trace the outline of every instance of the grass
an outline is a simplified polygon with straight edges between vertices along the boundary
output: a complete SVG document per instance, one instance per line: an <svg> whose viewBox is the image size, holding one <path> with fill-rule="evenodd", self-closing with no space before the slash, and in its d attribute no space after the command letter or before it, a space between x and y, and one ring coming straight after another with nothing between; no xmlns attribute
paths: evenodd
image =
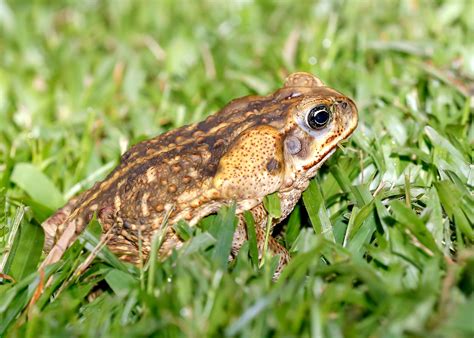
<svg viewBox="0 0 474 338"><path fill-rule="evenodd" d="M3 273L0 288L0 336L19 337L62 336L178 336L447 337L474 336L474 273L473 128L474 30L472 1L339 1L301 2L241 1L237 2L145 1L0 1L0 244ZM168 259L140 268L124 265L104 248L86 272L74 273L97 244L97 223L93 223L60 262L40 276L36 269L40 260L43 237L39 224L62 203L107 174L128 146L177 126L201 120L233 98L252 93L266 94L280 86L286 73L297 70L311 72L358 102L361 124L349 143L325 164L289 218L282 241L294 257L277 282L271 281L275 260L270 258L260 267L255 258L255 242L251 240L232 264L226 264L226 246L233 220L232 208L205 219L197 229L180 224L179 231L189 242ZM56 278L40 297L33 290L50 275ZM91 301L87 295L100 287L104 291Z"/></svg>

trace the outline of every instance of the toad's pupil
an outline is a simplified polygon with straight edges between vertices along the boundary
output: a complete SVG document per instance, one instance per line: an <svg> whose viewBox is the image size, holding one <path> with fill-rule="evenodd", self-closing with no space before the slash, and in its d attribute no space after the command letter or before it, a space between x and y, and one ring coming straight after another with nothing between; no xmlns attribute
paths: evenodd
<svg viewBox="0 0 474 338"><path fill-rule="evenodd" d="M329 117L329 115L327 111L323 110L324 111L319 111L315 116L316 123L320 124L324 124L328 121Z"/></svg>
<svg viewBox="0 0 474 338"><path fill-rule="evenodd" d="M322 105L316 107L311 110L308 116L308 123L311 128L316 129L320 129L324 127L328 122L330 118L330 114L327 107L328 106Z"/></svg>

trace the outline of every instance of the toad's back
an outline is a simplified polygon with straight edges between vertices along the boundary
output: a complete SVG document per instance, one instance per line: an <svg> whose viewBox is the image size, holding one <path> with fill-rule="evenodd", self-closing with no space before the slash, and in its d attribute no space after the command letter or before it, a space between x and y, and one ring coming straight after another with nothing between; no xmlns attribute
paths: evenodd
<svg viewBox="0 0 474 338"><path fill-rule="evenodd" d="M222 110L199 123L179 128L133 146L122 156L120 164L103 180L82 195L70 217L77 217L89 220L94 212L106 207L113 207L115 212L124 222L137 225L154 223L160 225L166 204L172 203L184 194L201 194L210 187L209 183L215 175L221 158L228 150L233 141L244 131L269 123L283 125L287 110L272 96L267 97L245 97L232 102ZM188 206L175 204L173 213L177 213ZM278 108L271 106L279 104Z"/></svg>

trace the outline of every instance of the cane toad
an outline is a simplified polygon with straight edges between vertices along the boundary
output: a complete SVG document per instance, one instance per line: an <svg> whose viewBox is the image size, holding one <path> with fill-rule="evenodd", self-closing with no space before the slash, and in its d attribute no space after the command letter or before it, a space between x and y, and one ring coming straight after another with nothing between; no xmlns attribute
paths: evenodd
<svg viewBox="0 0 474 338"><path fill-rule="evenodd" d="M358 118L356 106L352 100L335 90L325 86L321 80L309 73L290 74L282 88L267 96L248 96L233 100L222 109L200 123L184 126L133 146L122 157L119 165L102 181L72 200L42 224L46 234L45 250L50 252L42 266L57 261L65 250L84 229L95 213L105 232L109 232L108 246L120 259L135 263L150 253L152 237L162 226L166 217L169 225L185 220L192 226L204 217L217 211L222 206L235 202L239 221L234 236L232 251L236 253L247 237L243 213L247 209L254 215L259 251L263 248L267 215L262 202L266 195L277 192L281 200L282 215L276 224L288 216L319 167L335 150L338 143L348 137L356 129ZM183 244L170 225L158 253L162 258ZM270 236L268 247L275 253L280 254L280 269L288 259L288 252ZM142 255L139 254L139 235L141 240Z"/></svg>

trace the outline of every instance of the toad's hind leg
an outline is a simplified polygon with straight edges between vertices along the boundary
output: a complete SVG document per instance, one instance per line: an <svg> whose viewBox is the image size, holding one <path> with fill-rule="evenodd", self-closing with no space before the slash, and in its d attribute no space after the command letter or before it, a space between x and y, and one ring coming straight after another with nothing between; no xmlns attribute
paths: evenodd
<svg viewBox="0 0 474 338"><path fill-rule="evenodd" d="M148 255L149 254L144 252L141 256L139 250L139 249L136 243L135 243L121 235L111 234L107 242L107 246L120 260L131 263L137 265L144 263Z"/></svg>
<svg viewBox="0 0 474 338"><path fill-rule="evenodd" d="M59 236L61 235L65 228L65 222L74 209L78 201L79 197L80 196L73 198L64 206L58 210L51 216L42 223L41 225L44 230L45 234L44 250L47 254L56 242Z"/></svg>
<svg viewBox="0 0 474 338"><path fill-rule="evenodd" d="M141 235L137 233L132 235L130 232L125 232L118 227L116 232L111 234L109 239L107 241L107 247L121 260L132 263L136 265L143 263L144 264L150 257L152 242L154 239L154 234L147 234ZM170 226L163 235L162 239L157 238L161 243L157 253L157 257L162 260L168 257L174 249L180 248L184 242L179 237L173 229ZM106 224L103 228L107 228Z"/></svg>

